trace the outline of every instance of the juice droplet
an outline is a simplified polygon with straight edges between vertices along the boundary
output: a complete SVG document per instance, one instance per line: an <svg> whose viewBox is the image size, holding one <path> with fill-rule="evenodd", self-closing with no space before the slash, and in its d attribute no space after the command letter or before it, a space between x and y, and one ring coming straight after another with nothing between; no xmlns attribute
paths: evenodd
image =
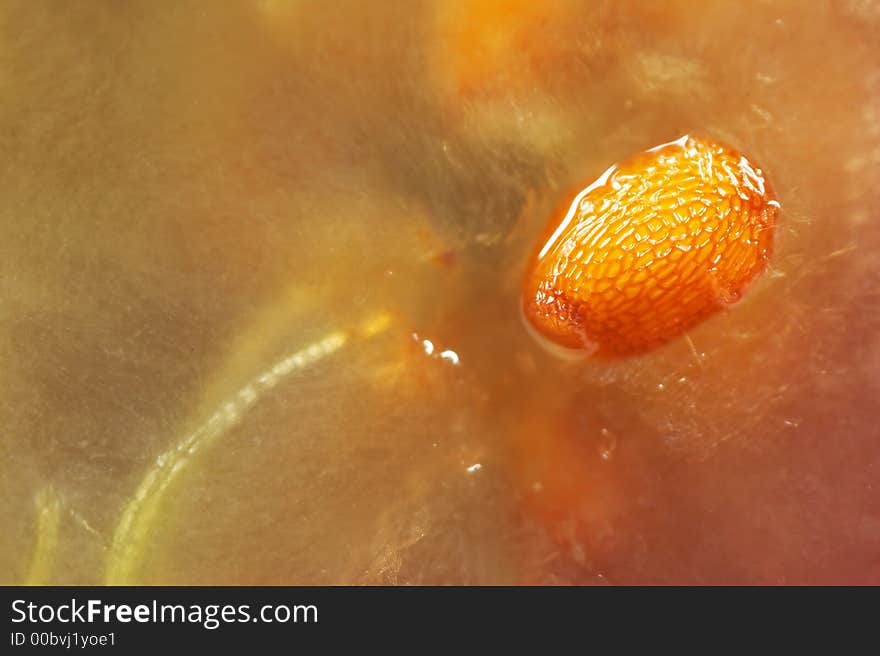
<svg viewBox="0 0 880 656"><path fill-rule="evenodd" d="M613 432L606 428L602 428L600 432L600 438L598 448L599 456L603 462L609 462L612 460L617 444L617 437Z"/></svg>
<svg viewBox="0 0 880 656"><path fill-rule="evenodd" d="M774 230L780 207L761 169L742 154L716 142L685 136L639 154L611 168L575 196L562 217L554 216L530 263L523 285L523 310L528 323L553 346L601 357L630 355L648 350L683 334L705 318L738 299L765 268L772 251Z"/></svg>

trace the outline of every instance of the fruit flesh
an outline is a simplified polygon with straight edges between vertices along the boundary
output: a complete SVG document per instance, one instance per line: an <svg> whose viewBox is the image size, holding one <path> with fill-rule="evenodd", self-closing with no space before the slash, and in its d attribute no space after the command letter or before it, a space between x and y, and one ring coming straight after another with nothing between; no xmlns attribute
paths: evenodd
<svg viewBox="0 0 880 656"><path fill-rule="evenodd" d="M575 197L562 219L554 218L531 261L523 286L523 311L530 326L553 345L601 357L628 355L646 351L682 334L708 316L738 299L765 268L773 248L773 233L780 207L761 169L737 151L716 142L686 136L656 147L612 167Z"/></svg>

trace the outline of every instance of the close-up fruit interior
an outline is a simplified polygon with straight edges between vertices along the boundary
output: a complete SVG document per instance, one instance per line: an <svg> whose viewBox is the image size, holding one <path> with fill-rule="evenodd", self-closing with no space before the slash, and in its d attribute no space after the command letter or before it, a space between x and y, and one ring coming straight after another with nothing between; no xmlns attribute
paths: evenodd
<svg viewBox="0 0 880 656"><path fill-rule="evenodd" d="M880 222L880 1L470 0L7 1L0 3L0 499L0 583L50 585L880 584Z"/></svg>

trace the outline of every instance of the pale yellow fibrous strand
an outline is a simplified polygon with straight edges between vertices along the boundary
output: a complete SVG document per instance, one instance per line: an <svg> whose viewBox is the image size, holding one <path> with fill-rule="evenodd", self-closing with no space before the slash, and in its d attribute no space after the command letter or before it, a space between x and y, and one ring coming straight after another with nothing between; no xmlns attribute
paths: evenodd
<svg viewBox="0 0 880 656"><path fill-rule="evenodd" d="M46 585L51 575L57 548L61 509L61 499L52 487L40 489L35 498L36 514L36 538L31 561L25 581L26 585Z"/></svg>
<svg viewBox="0 0 880 656"><path fill-rule="evenodd" d="M359 325L347 331L335 331L301 349L282 358L242 387L223 403L198 427L184 436L155 460L123 511L112 541L106 569L106 584L120 585L133 583L147 542L165 493L198 453L216 442L220 437L229 432L264 395L291 374L305 369L340 350L351 338L368 338L379 334L390 326L391 320L387 313L382 312L369 317Z"/></svg>

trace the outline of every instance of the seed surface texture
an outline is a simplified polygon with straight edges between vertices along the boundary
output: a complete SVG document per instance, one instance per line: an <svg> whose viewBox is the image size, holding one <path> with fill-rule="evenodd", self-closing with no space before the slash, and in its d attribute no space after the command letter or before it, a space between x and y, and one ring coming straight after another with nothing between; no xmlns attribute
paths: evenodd
<svg viewBox="0 0 880 656"><path fill-rule="evenodd" d="M523 285L523 312L530 326L553 346L600 357L624 356L646 351L679 336L716 311L738 300L746 289L765 269L773 248L773 235L780 207L761 169L743 154L716 142L686 136L650 149L608 169L597 180L578 193L562 215L553 217L529 264Z"/></svg>

